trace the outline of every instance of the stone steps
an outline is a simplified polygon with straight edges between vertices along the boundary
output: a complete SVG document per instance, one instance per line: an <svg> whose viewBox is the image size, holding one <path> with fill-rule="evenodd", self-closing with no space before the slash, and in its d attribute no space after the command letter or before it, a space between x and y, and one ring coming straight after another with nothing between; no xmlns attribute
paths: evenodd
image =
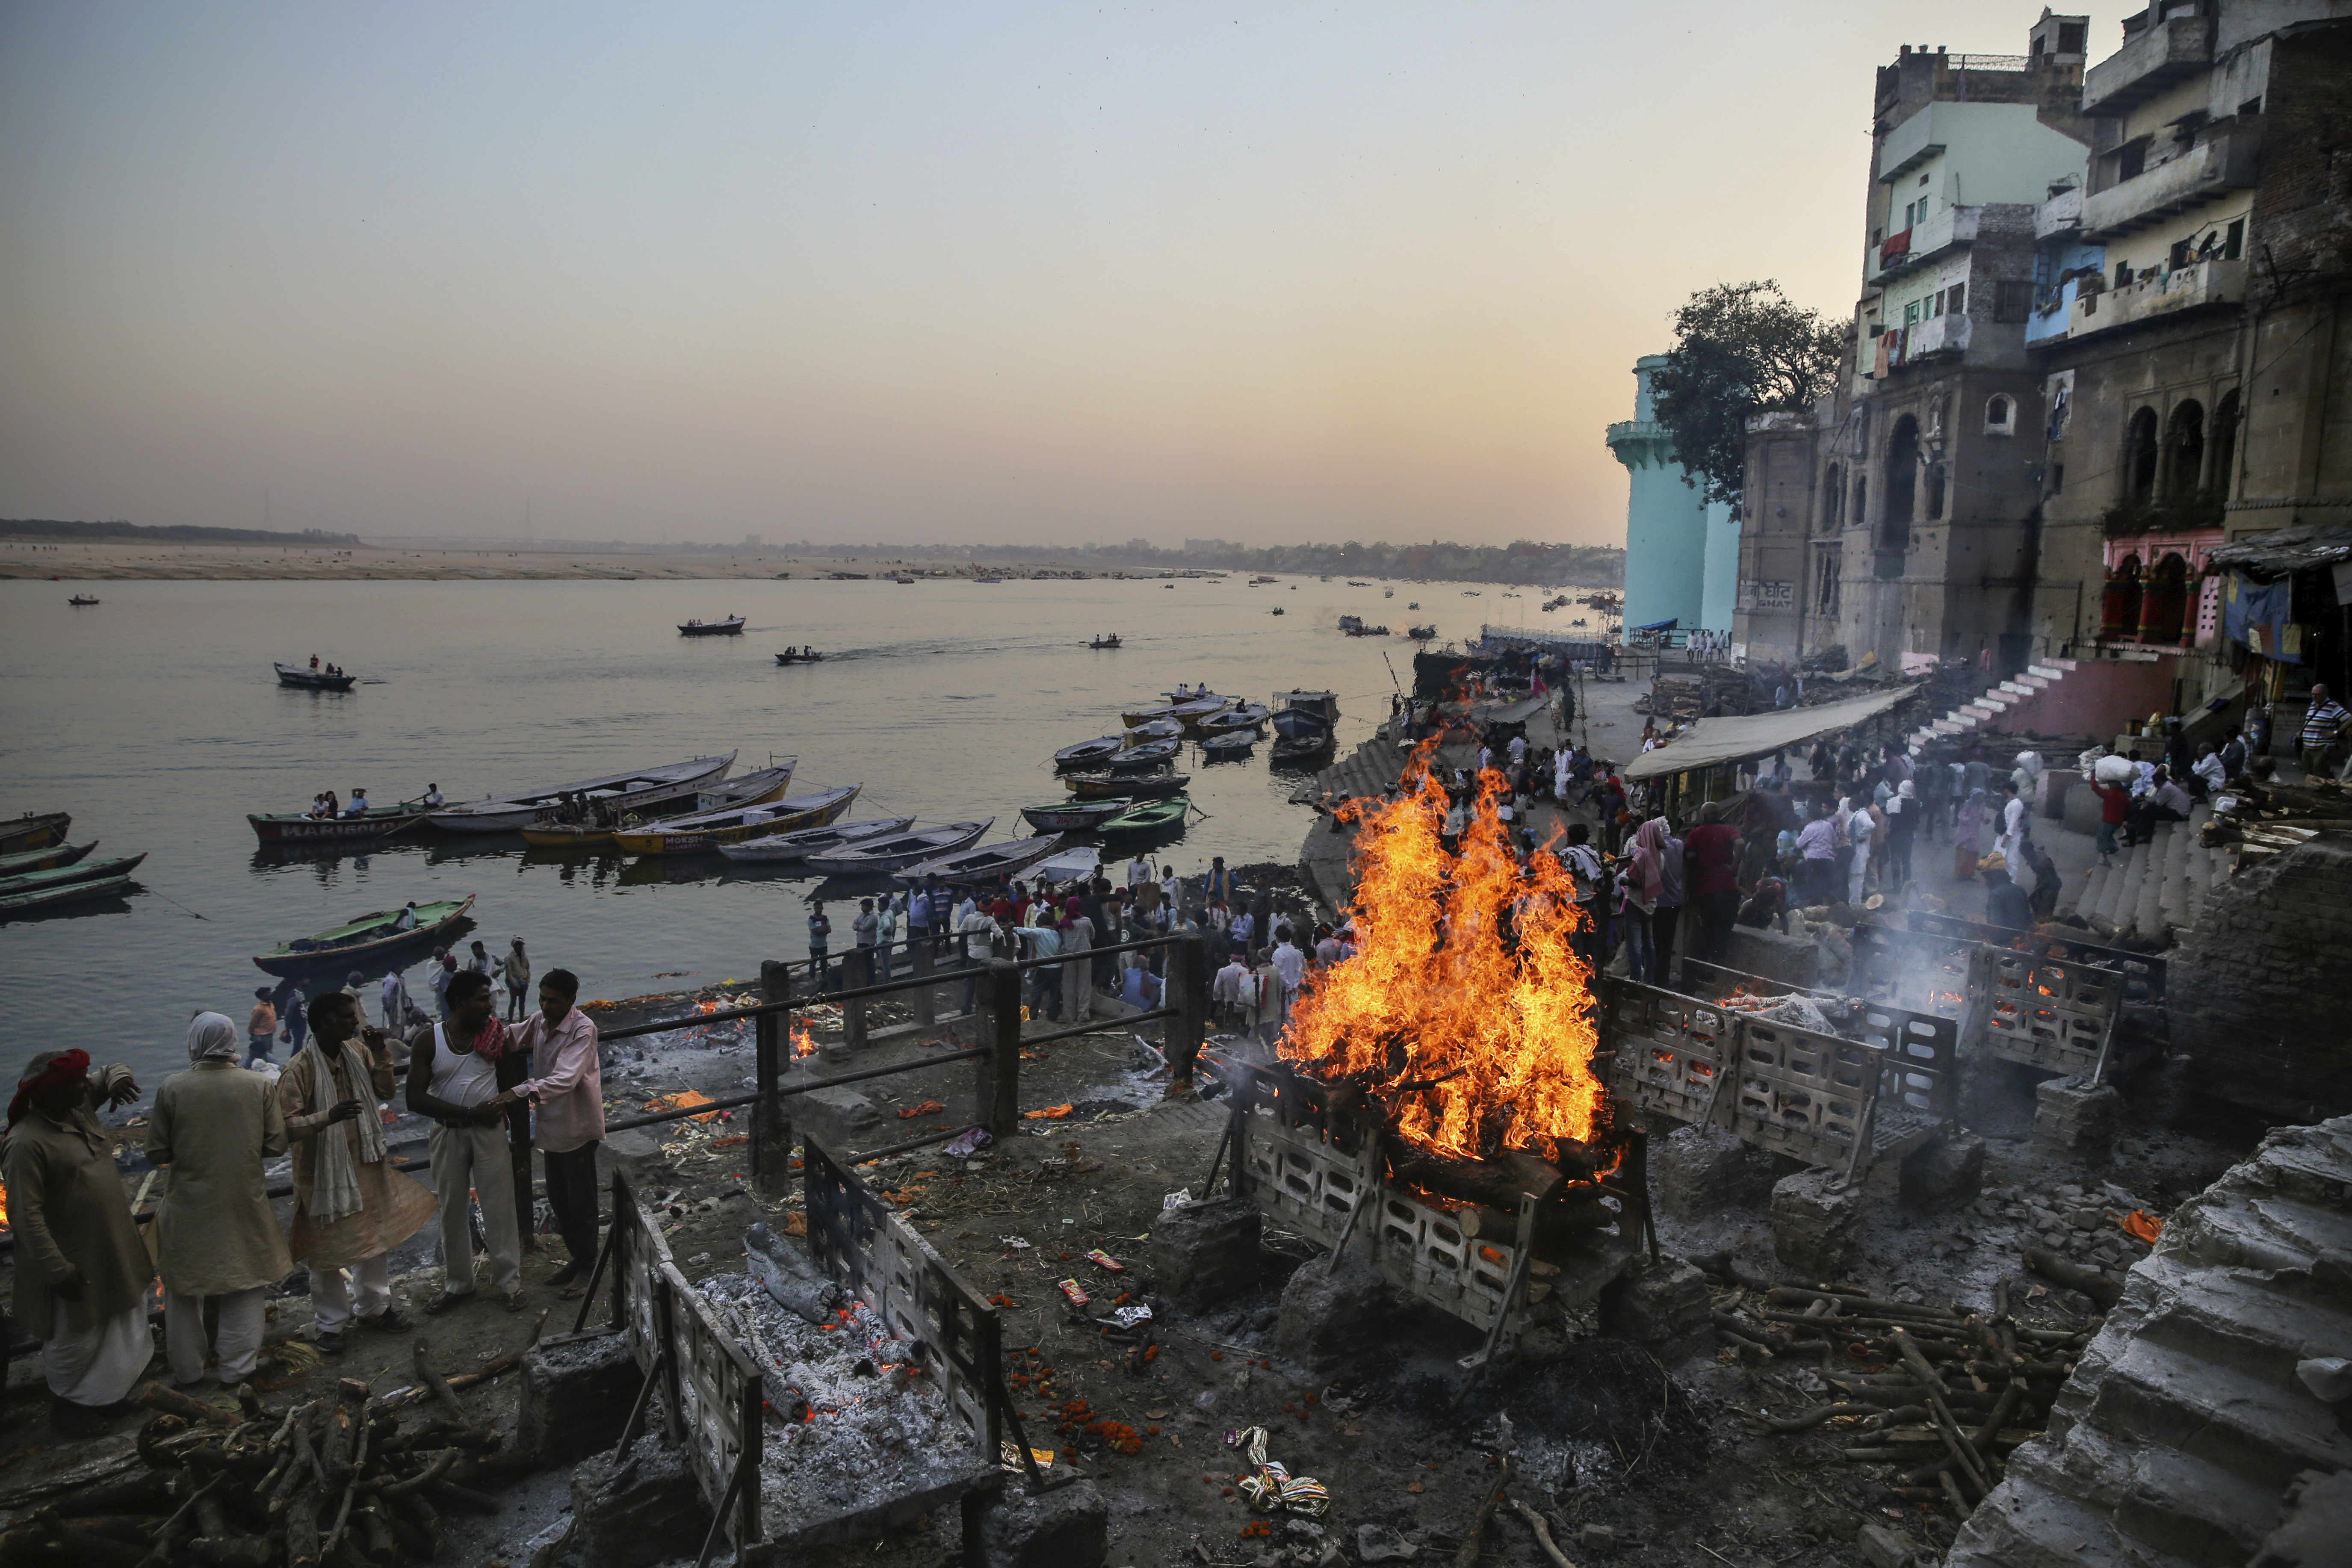
<svg viewBox="0 0 2352 1568"><path fill-rule="evenodd" d="M2352 1276L2340 1260L2352 1246L2352 1117L2312 1126L2274 1129L2253 1157L2174 1213L2154 1253L2127 1274L2123 1297L2063 1388L2045 1435L2016 1450L2001 1482L1961 1529L1945 1568L2033 1568L2063 1562L2100 1568L2237 1568L2257 1553L2284 1515L2284 1493L2301 1473L2352 1468L2352 1435L2294 1373L2296 1362L2352 1348Z"/></svg>

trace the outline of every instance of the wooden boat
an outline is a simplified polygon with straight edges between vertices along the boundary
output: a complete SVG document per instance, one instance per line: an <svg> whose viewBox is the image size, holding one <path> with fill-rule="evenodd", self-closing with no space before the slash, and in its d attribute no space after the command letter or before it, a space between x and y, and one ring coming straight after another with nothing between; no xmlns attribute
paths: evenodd
<svg viewBox="0 0 2352 1568"><path fill-rule="evenodd" d="M1271 611L1272 615L1276 616L1283 616L1285 612L1284 608L1277 606Z"/></svg>
<svg viewBox="0 0 2352 1568"><path fill-rule="evenodd" d="M1211 715L1197 725L1197 732L1207 740L1243 731L1255 733L1268 719L1269 710L1262 705L1249 704L1243 707Z"/></svg>
<svg viewBox="0 0 2352 1568"><path fill-rule="evenodd" d="M690 637L727 636L741 635L746 618L739 616L715 622L690 621L677 626L680 635Z"/></svg>
<svg viewBox="0 0 2352 1568"><path fill-rule="evenodd" d="M1276 735L1270 755L1272 763L1276 766L1297 765L1330 754L1334 748L1334 739L1328 729L1318 731L1309 730L1292 735Z"/></svg>
<svg viewBox="0 0 2352 1568"><path fill-rule="evenodd" d="M1115 633L1106 637L1098 637L1090 641L1087 647L1091 649L1117 649L1122 646L1120 637Z"/></svg>
<svg viewBox="0 0 2352 1568"><path fill-rule="evenodd" d="M1178 795L1163 800L1139 802L1128 810L1100 825L1097 831L1107 837L1156 832L1181 827L1191 809L1189 796Z"/></svg>
<svg viewBox="0 0 2352 1568"><path fill-rule="evenodd" d="M0 897L0 919L6 919L52 907L121 895L129 889L132 882L131 876L126 874L101 879L70 883Z"/></svg>
<svg viewBox="0 0 2352 1568"><path fill-rule="evenodd" d="M822 652L780 652L774 655L775 662L781 666L806 663L823 662L824 656Z"/></svg>
<svg viewBox="0 0 2352 1568"><path fill-rule="evenodd" d="M1300 723L1318 723L1328 730L1339 715L1337 695L1328 690L1292 690L1274 693L1270 718L1278 734L1289 734Z"/></svg>
<svg viewBox="0 0 2352 1568"><path fill-rule="evenodd" d="M1090 830L1100 823L1125 811L1136 803L1131 797L1118 796L1102 800L1076 801L1023 808L1021 816L1034 828L1042 832L1076 832Z"/></svg>
<svg viewBox="0 0 2352 1568"><path fill-rule="evenodd" d="M54 845L0 856L0 877L8 877L40 870L74 865L88 856L96 847L99 841L93 840L82 846Z"/></svg>
<svg viewBox="0 0 2352 1568"><path fill-rule="evenodd" d="M814 827L719 845L719 853L738 863L782 865L803 861L810 856L908 831L917 819L911 816Z"/></svg>
<svg viewBox="0 0 2352 1568"><path fill-rule="evenodd" d="M262 843L323 843L361 841L386 837L411 826L424 816L425 808L421 798L391 805L368 808L359 816L316 819L305 814L247 814L247 821Z"/></svg>
<svg viewBox="0 0 2352 1568"><path fill-rule="evenodd" d="M58 844L63 841L71 819L68 813L27 814L18 819L0 820L0 853L10 853Z"/></svg>
<svg viewBox="0 0 2352 1568"><path fill-rule="evenodd" d="M143 853L139 856L75 864L19 873L0 879L0 897L58 887L72 883L117 877L126 878L147 858Z"/></svg>
<svg viewBox="0 0 2352 1568"><path fill-rule="evenodd" d="M1180 721L1171 717L1153 721L1129 729L1124 738L1128 747L1139 746L1155 742L1180 739L1184 732L1185 725Z"/></svg>
<svg viewBox="0 0 2352 1568"><path fill-rule="evenodd" d="M726 844L782 832L825 826L848 812L863 784L837 787L777 800L772 805L751 805L716 812L693 814L633 831L625 830L614 834L614 846L625 853L658 855L705 852Z"/></svg>
<svg viewBox="0 0 2352 1568"><path fill-rule="evenodd" d="M923 862L896 873L897 879L914 885L932 876L948 884L989 883L1019 876L1054 854L1063 845L1060 834L1047 834L1034 837L978 847Z"/></svg>
<svg viewBox="0 0 2352 1568"><path fill-rule="evenodd" d="M812 870L829 876L869 876L885 875L961 850L977 841L993 822L993 818L951 824L923 831L886 837L807 858L805 863Z"/></svg>
<svg viewBox="0 0 2352 1568"><path fill-rule="evenodd" d="M620 831L665 826L691 815L712 814L777 799L789 786L794 764L788 763L740 775L674 802L661 802L601 823L538 823L520 830L527 844L541 847L578 848L610 847Z"/></svg>
<svg viewBox="0 0 2352 1568"><path fill-rule="evenodd" d="M329 674L301 667L272 663L280 686L307 689L335 692L349 692L359 678L352 674Z"/></svg>
<svg viewBox="0 0 2352 1568"><path fill-rule="evenodd" d="M692 794L724 780L738 753L732 751L721 756L699 757L637 772L618 773L551 788L488 796L480 801L425 813L425 824L445 831L474 833L510 832L533 824L562 805L567 795L585 795L614 813L643 807L650 803Z"/></svg>
<svg viewBox="0 0 2352 1568"><path fill-rule="evenodd" d="M264 972L283 977L299 976L320 965L331 965L341 973L366 965L353 962L412 945L427 943L452 928L468 912L476 899L471 894L464 899L417 904L415 926L398 931L393 926L403 911L399 909L378 910L312 936L294 940L252 960Z"/></svg>
<svg viewBox="0 0 2352 1568"><path fill-rule="evenodd" d="M1200 743L1204 761L1213 762L1244 760L1250 756L1260 737L1255 730L1227 731Z"/></svg>
<svg viewBox="0 0 2352 1568"><path fill-rule="evenodd" d="M1103 765L1114 773L1142 772L1173 762L1181 752L1182 742L1171 739L1154 742L1130 748L1105 760Z"/></svg>
<svg viewBox="0 0 2352 1568"><path fill-rule="evenodd" d="M1072 795L1081 800L1107 800L1123 795L1137 800L1166 797L1183 792L1190 782L1190 774L1172 773L1155 778L1066 776L1064 783Z"/></svg>
<svg viewBox="0 0 2352 1568"><path fill-rule="evenodd" d="M77 594L69 597L68 602L70 605L80 607L95 606L102 603L99 597Z"/></svg>
<svg viewBox="0 0 2352 1568"><path fill-rule="evenodd" d="M1412 639L1423 642L1434 639L1437 631L1433 625L1423 625L1409 627L1406 635Z"/></svg>
<svg viewBox="0 0 2352 1568"><path fill-rule="evenodd" d="M1053 754L1056 770L1065 770L1092 766L1124 749L1126 742L1123 736L1106 736L1066 747Z"/></svg>
<svg viewBox="0 0 2352 1568"><path fill-rule="evenodd" d="M1166 703L1121 714L1123 721L1129 729L1165 720L1172 720L1184 726L1230 707L1232 700L1223 696L1210 694L1179 700L1172 699Z"/></svg>

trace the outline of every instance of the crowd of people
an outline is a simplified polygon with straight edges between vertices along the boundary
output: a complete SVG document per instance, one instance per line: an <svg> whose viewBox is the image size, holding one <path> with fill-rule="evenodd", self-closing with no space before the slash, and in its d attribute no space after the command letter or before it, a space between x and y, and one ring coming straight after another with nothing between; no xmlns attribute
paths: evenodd
<svg viewBox="0 0 2352 1568"><path fill-rule="evenodd" d="M169 1375L184 1388L204 1382L208 1361L221 1384L233 1386L252 1375L261 1346L267 1292L305 1264L320 1352L341 1354L352 1331L401 1333L414 1326L390 1298L389 1254L437 1219L444 1282L430 1315L465 1306L478 1290L473 1236L478 1202L495 1297L510 1312L526 1305L520 1269L532 1211L530 1152L538 1150L551 1216L570 1255L547 1285L575 1299L597 1246L596 1152L604 1131L596 1026L577 1005L578 978L559 967L539 978L536 1010L509 1025L499 1018L489 959L478 942L472 962L436 982L440 1016L405 1032L367 1024L355 985L297 1000L284 1016L299 1022L293 1058L276 1074L249 1070L238 1059L275 1037L280 1013L263 991L243 1031L225 1014L199 1012L186 1030L189 1068L160 1084L148 1109L142 1152L166 1175L150 1252L116 1170L114 1140L97 1115L143 1098L127 1066L95 1067L84 1050L42 1050L27 1063L10 1103L1 1163L17 1249L14 1314L20 1329L40 1342L54 1423L68 1436L100 1431L149 1368L149 1297L161 1278ZM431 1121L429 1185L396 1167L385 1141L386 1109L405 1074L404 1106ZM270 1205L264 1166L291 1152L292 1223L281 1226ZM503 971L510 999L530 971Z"/></svg>

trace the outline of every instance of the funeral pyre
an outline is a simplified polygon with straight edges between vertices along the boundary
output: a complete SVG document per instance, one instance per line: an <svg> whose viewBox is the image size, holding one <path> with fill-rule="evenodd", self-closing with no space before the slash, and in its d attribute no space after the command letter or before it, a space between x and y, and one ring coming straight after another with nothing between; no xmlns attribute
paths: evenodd
<svg viewBox="0 0 2352 1568"><path fill-rule="evenodd" d="M1357 802L1342 810L1357 822L1357 892L1349 910L1357 952L1318 974L1300 997L1276 1050L1288 1066L1324 1085L1325 1131L1345 1144L1376 1132L1388 1179L1452 1214L1469 1235L1511 1235L1526 1198L1534 1198L1538 1243L1613 1225L1617 1213L1602 1201L1622 1152L1611 1132L1608 1097L1595 1068L1600 1058L1591 971L1570 945L1582 915L1570 873L1549 853L1519 865L1498 810L1499 776L1488 774L1454 847L1443 841L1447 795L1425 766L1416 763L1394 802Z"/></svg>

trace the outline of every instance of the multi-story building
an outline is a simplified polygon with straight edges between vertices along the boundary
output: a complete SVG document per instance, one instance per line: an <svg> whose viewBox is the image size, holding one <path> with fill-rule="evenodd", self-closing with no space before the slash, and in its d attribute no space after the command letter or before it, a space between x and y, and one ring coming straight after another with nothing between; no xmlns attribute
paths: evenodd
<svg viewBox="0 0 2352 1568"><path fill-rule="evenodd" d="M1636 362L1635 418L1610 425L1605 440L1631 473L1624 581L1623 624L1630 629L1672 621L1681 628L1728 632L1733 626L1740 530L1727 505L1708 502L1676 457L1671 435L1655 419L1652 376L1667 363L1664 355L1646 355Z"/></svg>
<svg viewBox="0 0 2352 1568"><path fill-rule="evenodd" d="M2037 214L2053 188L2080 188L2086 174L2092 134L2079 105L2088 18L2044 13L2021 56L1958 55L1906 48L1877 74L1861 283L1850 361L1836 390L1808 413L1760 415L1752 424L1742 508L1740 618L1733 633L1755 658L1788 658L1842 644L1853 658L1897 665L1964 656L2014 667L2029 652L2016 627L2036 569L2041 384L2025 342L2034 298Z"/></svg>
<svg viewBox="0 0 2352 1568"><path fill-rule="evenodd" d="M2226 542L2291 525L2323 530L2352 525L2352 328L2343 316L2352 269L2352 4L2331 0L2162 0L2125 22L2123 47L2085 73L2082 109L2097 125L2087 184L2044 205L2042 284L2031 342L2049 406L2042 479L2043 560L2028 629L2042 648L2158 659L2168 668L2174 711L2248 691L2293 713L2314 675L2345 679L2344 616L2324 575L2285 592L2253 595L2254 579L2216 568L2210 553ZM2239 597L2263 597L2267 608L2249 617Z"/></svg>

